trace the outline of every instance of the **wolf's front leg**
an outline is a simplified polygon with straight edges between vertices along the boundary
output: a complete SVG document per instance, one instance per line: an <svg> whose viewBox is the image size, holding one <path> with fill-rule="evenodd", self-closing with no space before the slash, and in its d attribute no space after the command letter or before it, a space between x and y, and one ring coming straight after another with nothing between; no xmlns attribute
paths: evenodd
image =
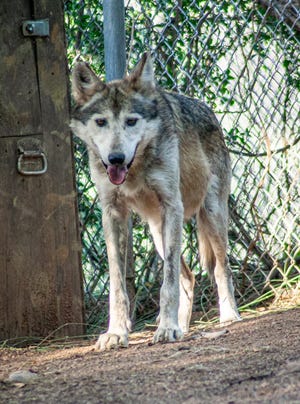
<svg viewBox="0 0 300 404"><path fill-rule="evenodd" d="M124 208L118 210L110 206L109 208L104 207L102 215L103 225L107 249L109 268L110 283L109 304L109 325L106 334L101 334L96 344L96 348L101 350L128 346L128 333L131 327L131 323L129 313L129 302L126 290L126 264L128 236L128 216Z"/></svg>
<svg viewBox="0 0 300 404"><path fill-rule="evenodd" d="M162 236L164 267L164 278L160 293L160 306L159 325L154 337L154 343L159 342L172 342L182 338L183 334L178 324L179 294L180 255L181 247L181 239L183 220L183 208L180 198L177 204L171 205L165 205L163 209L162 226Z"/></svg>

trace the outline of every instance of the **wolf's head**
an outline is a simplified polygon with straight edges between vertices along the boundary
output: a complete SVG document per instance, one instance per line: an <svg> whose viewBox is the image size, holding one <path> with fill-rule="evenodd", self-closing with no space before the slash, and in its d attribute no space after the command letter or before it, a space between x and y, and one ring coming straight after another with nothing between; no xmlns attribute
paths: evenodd
<svg viewBox="0 0 300 404"><path fill-rule="evenodd" d="M81 62L75 66L72 75L72 91L76 106L71 124L72 131L85 142L101 160L112 183L118 186L125 181L127 173L134 161L138 149L146 147L156 133L158 125L158 111L152 62L149 54L144 54L142 58L131 74L123 79L105 83L98 78L87 64Z"/></svg>

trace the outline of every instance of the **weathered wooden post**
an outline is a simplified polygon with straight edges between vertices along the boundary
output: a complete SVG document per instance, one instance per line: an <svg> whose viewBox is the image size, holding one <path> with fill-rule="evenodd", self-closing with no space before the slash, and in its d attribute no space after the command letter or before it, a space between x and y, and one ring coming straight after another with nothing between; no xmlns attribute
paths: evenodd
<svg viewBox="0 0 300 404"><path fill-rule="evenodd" d="M104 0L103 3L104 27L104 44L105 62L106 80L109 81L122 78L125 73L126 64L125 33L125 11L124 0ZM129 226L127 250L126 255L126 285L131 307L131 314L132 316L133 306L135 295L135 280L133 260L132 222L131 217L129 220Z"/></svg>
<svg viewBox="0 0 300 404"><path fill-rule="evenodd" d="M0 105L0 277L0 340L13 342L18 338L25 344L48 335L65 336L83 335L83 298L79 233L73 162L73 150L69 126L69 107L67 67L64 28L63 4L61 0L1 0L0 5L1 28L0 33L0 48L0 91L2 98Z"/></svg>

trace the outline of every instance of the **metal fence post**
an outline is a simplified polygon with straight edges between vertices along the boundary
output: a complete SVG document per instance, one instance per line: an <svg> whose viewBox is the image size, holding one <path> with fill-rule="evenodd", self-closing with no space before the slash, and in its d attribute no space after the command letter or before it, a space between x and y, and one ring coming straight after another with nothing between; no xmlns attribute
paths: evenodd
<svg viewBox="0 0 300 404"><path fill-rule="evenodd" d="M124 0L104 0L103 3L104 29L104 44L105 62L106 80L109 81L123 77L125 72L126 64L125 37L125 11Z"/></svg>
<svg viewBox="0 0 300 404"><path fill-rule="evenodd" d="M104 45L105 63L106 81L109 81L122 78L125 73L126 64L125 25L125 11L124 0L104 0L103 3L104 29ZM126 255L126 283L127 291L130 303L130 309L131 317L135 316L134 315L133 311L135 295L135 278L133 260L132 220L130 216L128 224L128 241Z"/></svg>

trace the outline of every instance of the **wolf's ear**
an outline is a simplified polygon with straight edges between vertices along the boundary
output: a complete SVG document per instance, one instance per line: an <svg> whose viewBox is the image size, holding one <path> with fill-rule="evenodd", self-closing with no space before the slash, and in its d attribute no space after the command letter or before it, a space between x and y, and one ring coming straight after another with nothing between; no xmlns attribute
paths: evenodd
<svg viewBox="0 0 300 404"><path fill-rule="evenodd" d="M148 53L150 52L144 53L141 59L136 66L132 72L131 72L127 78L129 81L142 87L150 87L154 88L155 86L155 82L153 65L150 53Z"/></svg>
<svg viewBox="0 0 300 404"><path fill-rule="evenodd" d="M86 102L98 91L103 91L106 85L97 77L88 64L83 62L79 62L74 66L72 73L72 94L77 105L82 105Z"/></svg>

